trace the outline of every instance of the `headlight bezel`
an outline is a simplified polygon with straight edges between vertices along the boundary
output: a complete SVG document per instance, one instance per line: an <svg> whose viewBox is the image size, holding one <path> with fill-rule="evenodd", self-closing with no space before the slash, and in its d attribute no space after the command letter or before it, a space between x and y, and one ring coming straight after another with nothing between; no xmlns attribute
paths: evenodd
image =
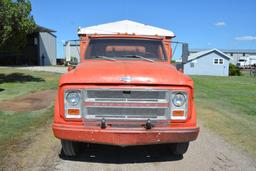
<svg viewBox="0 0 256 171"><path fill-rule="evenodd" d="M82 113L81 115L82 110L83 94L82 90L80 89L65 89L64 92L64 115L66 119L81 119L82 117ZM68 100L68 95L71 93L77 93L79 100L75 103L73 103ZM71 110L78 110L79 112L79 114L69 114L70 109Z"/></svg>
<svg viewBox="0 0 256 171"><path fill-rule="evenodd" d="M188 116L189 97L189 92L188 92L184 90L175 90L171 91L170 101L171 105L171 120L183 121L187 120ZM183 105L175 105L174 103L174 99L176 95L182 95L184 98L184 103L181 104ZM174 113L176 111L182 111L184 114L181 116L175 116Z"/></svg>

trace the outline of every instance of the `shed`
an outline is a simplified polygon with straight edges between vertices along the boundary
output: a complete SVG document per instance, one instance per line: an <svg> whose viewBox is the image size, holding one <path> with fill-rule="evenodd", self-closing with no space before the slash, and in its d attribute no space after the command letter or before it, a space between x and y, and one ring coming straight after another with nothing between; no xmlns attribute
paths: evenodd
<svg viewBox="0 0 256 171"><path fill-rule="evenodd" d="M188 57L188 61L184 66L184 73L190 75L202 75L221 76L228 76L229 74L229 65L230 61L232 58L224 53L217 49L212 49L210 50L202 51L191 55Z"/></svg>
<svg viewBox="0 0 256 171"><path fill-rule="evenodd" d="M69 40L64 43L64 53L65 61L68 62L78 62L79 64L80 60L80 42L75 40Z"/></svg>
<svg viewBox="0 0 256 171"><path fill-rule="evenodd" d="M37 64L42 66L47 65L56 65L56 58L57 54L56 45L56 37L53 33L57 31L40 26L38 26L37 38L38 48L38 54L37 58L38 60ZM36 38L35 41L36 43Z"/></svg>
<svg viewBox="0 0 256 171"><path fill-rule="evenodd" d="M51 29L37 25L37 27L35 31L27 36L27 43L26 45L20 53L16 53L10 50L4 50L0 52L0 65L38 65L42 66L47 65L56 65L56 57L57 53L56 46L56 36L52 33L57 32Z"/></svg>

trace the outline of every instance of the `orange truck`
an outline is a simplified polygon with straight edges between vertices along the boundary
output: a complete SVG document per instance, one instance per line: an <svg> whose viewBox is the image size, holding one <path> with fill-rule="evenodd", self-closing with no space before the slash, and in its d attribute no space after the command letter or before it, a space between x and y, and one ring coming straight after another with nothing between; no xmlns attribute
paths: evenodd
<svg viewBox="0 0 256 171"><path fill-rule="evenodd" d="M171 63L172 54L171 39L176 36L170 31L126 20L117 22L84 28L81 28L78 32L80 39L80 63L61 76L59 83L58 95L55 102L53 129L54 134L61 142L63 151L66 156L75 156L80 152L81 143L115 145L124 147L127 146L161 144L166 144L171 153L182 155L188 150L189 142L196 139L199 132L199 128L196 123L196 116L194 98L194 87L192 79L176 69ZM183 59L186 59L187 55L183 55Z"/></svg>

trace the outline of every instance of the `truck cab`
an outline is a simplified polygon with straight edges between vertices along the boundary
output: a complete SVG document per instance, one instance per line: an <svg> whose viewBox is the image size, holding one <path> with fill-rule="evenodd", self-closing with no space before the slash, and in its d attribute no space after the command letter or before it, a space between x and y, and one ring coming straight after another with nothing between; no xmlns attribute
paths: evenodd
<svg viewBox="0 0 256 171"><path fill-rule="evenodd" d="M129 21L125 21L103 25L104 30L101 25L79 30L81 63L67 73L62 75L59 84L58 95L55 102L53 129L54 136L61 140L63 152L68 156L74 156L78 154L82 143L115 145L124 147L127 146L161 144L166 144L171 153L183 155L188 150L189 142L196 139L199 132L199 128L196 123L196 116L194 98L194 87L192 79L179 71L170 63L172 56L171 39L175 36L172 32L146 25Z"/></svg>

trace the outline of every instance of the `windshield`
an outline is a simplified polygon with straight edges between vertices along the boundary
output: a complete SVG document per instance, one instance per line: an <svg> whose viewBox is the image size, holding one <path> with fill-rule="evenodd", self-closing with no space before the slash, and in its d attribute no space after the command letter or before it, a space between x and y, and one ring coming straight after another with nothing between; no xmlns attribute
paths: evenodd
<svg viewBox="0 0 256 171"><path fill-rule="evenodd" d="M162 42L160 40L156 40L134 39L117 39L119 38L113 39L109 38L107 39L103 39L98 38L98 39L91 39L88 47L86 51L85 58L88 59L104 59L100 57L117 59L134 60L144 60L161 61L165 61L166 57L163 48Z"/></svg>

